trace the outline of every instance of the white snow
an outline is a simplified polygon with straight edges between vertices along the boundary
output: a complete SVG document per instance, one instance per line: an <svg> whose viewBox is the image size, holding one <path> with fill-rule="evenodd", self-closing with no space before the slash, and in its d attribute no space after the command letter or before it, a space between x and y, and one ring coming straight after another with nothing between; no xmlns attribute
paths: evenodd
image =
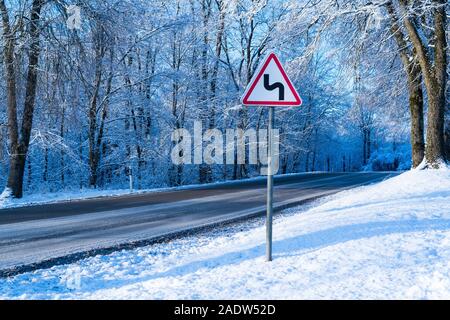
<svg viewBox="0 0 450 320"><path fill-rule="evenodd" d="M450 299L450 168L438 170L411 171L376 185L346 191L321 201L311 208L287 210L274 221L274 263L264 263L265 228L260 220L161 244L87 259L67 266L59 266L0 280L0 299L254 299Z"/></svg>
<svg viewBox="0 0 450 320"><path fill-rule="evenodd" d="M72 191L49 193L39 193L27 195L20 199L16 199L12 198L10 189L6 189L1 196L0 194L0 209L13 208L47 204L53 203L64 202L104 197L119 196L130 194L129 190L93 190L88 189L77 191Z"/></svg>
<svg viewBox="0 0 450 320"><path fill-rule="evenodd" d="M1 194L0 195L0 210L3 206L7 207L6 206L10 205L9 200L12 196L12 190L9 188L5 188Z"/></svg>

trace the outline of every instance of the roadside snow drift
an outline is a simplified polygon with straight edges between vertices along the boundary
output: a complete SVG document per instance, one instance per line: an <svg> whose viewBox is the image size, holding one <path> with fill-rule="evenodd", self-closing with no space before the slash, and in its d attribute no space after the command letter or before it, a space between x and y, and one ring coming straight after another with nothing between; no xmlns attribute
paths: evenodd
<svg viewBox="0 0 450 320"><path fill-rule="evenodd" d="M264 263L265 230L261 220L167 243L88 259L66 266L61 266L0 280L0 298L39 299L242 299L429 299L450 299L450 169L432 171L412 171L375 185L343 192L307 210L287 210L274 221L274 242L275 262Z"/></svg>

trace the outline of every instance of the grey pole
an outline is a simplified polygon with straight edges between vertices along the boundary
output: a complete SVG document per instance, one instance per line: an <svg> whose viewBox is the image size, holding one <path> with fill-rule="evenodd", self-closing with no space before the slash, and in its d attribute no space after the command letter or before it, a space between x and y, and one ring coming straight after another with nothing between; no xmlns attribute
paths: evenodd
<svg viewBox="0 0 450 320"><path fill-rule="evenodd" d="M273 213L273 188L274 184L273 171L273 136L272 132L274 123L274 107L270 107L269 110L268 139L268 163L267 186L267 210L266 233L266 259L268 262L272 261L272 235Z"/></svg>

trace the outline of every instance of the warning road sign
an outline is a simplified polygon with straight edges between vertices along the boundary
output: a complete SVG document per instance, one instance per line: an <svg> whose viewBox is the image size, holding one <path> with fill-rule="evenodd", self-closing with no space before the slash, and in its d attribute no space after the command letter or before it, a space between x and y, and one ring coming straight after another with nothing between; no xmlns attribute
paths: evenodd
<svg viewBox="0 0 450 320"><path fill-rule="evenodd" d="M294 107L302 105L302 101L299 95L286 73L280 61L275 53L270 53L264 60L250 82L246 90L242 99L242 104L248 106L285 106Z"/></svg>
<svg viewBox="0 0 450 320"><path fill-rule="evenodd" d="M267 212L266 235L266 261L272 261L272 231L273 209L274 181L272 164L274 155L273 148L273 141L274 107L279 106L297 107L302 105L302 101L298 93L287 75L278 58L274 53L269 53L262 63L249 84L242 99L242 104L246 106L260 106L269 107L268 124L268 162L267 185Z"/></svg>

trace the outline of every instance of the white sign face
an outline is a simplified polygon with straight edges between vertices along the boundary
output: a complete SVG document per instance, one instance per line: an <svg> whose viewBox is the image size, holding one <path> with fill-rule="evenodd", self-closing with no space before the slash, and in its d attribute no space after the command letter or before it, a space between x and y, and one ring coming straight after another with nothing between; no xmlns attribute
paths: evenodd
<svg viewBox="0 0 450 320"><path fill-rule="evenodd" d="M242 104L246 106L283 106L294 107L302 105L302 101L298 93L287 75L278 58L274 53L270 53L265 59L250 82L246 90L242 99Z"/></svg>

